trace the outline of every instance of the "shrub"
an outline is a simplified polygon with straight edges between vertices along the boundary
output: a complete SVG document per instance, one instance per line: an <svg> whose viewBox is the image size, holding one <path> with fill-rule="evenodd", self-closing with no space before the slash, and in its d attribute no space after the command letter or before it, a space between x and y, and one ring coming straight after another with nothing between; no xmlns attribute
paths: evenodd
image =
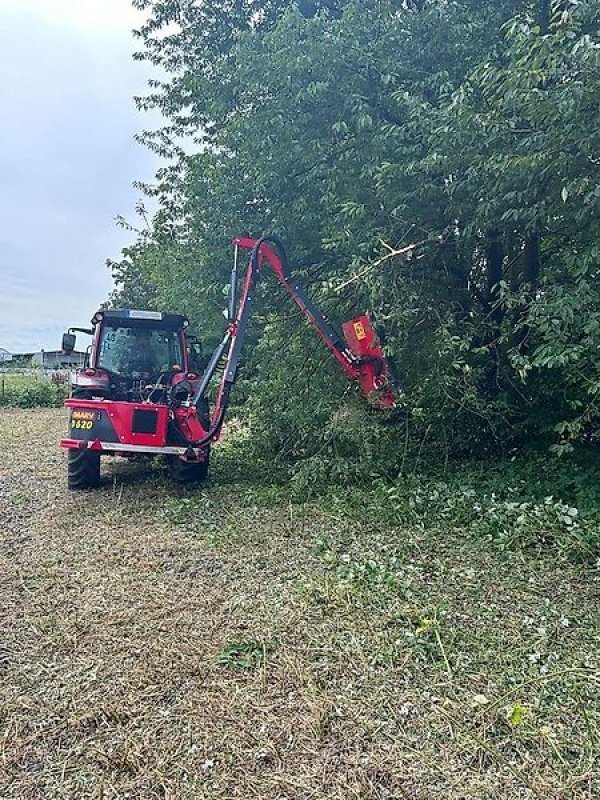
<svg viewBox="0 0 600 800"><path fill-rule="evenodd" d="M516 550L537 554L545 551L574 560L590 560L600 556L600 513L595 492L594 470L581 468L574 481L569 482L573 465L561 460L545 462L547 470L546 479L533 483L528 479L535 466L543 474L540 460L530 458L517 463L503 462L488 466L487 474L482 474L480 466L467 465L455 466L444 474L413 473L402 475L394 482L378 480L372 488L359 488L330 492L340 513L348 513L375 520L439 530L443 534L453 531L479 538L487 538L501 550ZM553 485L565 490L565 495L551 494ZM562 469L563 482L556 480Z"/></svg>
<svg viewBox="0 0 600 800"><path fill-rule="evenodd" d="M28 408L39 407L59 407L68 394L68 387L64 384L54 384L42 377L27 375L13 375L9 374L0 377L0 406Z"/></svg>

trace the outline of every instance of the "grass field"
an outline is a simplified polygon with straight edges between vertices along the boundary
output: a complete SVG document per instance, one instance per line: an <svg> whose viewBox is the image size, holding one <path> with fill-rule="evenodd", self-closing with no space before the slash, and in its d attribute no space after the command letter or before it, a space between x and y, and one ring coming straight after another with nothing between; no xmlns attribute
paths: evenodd
<svg viewBox="0 0 600 800"><path fill-rule="evenodd" d="M234 798L376 800L488 800L523 798L590 800L600 797L600 570L594 562L574 564L553 553L541 558L503 551L461 529L397 524L374 503L354 511L329 501L294 506L264 488L264 476L253 485L227 483L225 457L215 450L213 484L192 491L173 488L160 467L114 462L97 492L72 495L64 487L65 455L56 447L65 423L61 409L0 410L0 605L2 637L0 641L0 797L9 800L60 798L151 799Z"/></svg>

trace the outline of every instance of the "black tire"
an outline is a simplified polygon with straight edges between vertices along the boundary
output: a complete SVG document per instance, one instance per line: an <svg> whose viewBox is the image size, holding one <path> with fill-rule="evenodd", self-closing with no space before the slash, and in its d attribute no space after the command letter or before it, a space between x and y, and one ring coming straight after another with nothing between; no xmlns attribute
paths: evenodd
<svg viewBox="0 0 600 800"><path fill-rule="evenodd" d="M77 490L93 488L99 484L100 480L100 453L94 452L87 450L69 449L68 454L68 488L72 490Z"/></svg>
<svg viewBox="0 0 600 800"><path fill-rule="evenodd" d="M176 456L169 458L169 470L171 478L178 483L198 483L206 480L209 470L209 452L208 450L204 462L192 462L186 461Z"/></svg>

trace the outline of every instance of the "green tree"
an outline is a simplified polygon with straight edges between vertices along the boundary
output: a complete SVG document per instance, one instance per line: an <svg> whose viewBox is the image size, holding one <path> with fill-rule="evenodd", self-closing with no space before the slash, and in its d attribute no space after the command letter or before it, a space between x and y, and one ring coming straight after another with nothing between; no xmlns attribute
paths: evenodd
<svg viewBox="0 0 600 800"><path fill-rule="evenodd" d="M436 443L452 455L498 451L523 443L547 441L564 449L594 437L598 424L598 232L598 164L599 14L596 2L450 2L228 3L185 0L136 0L151 16L139 33L144 49L138 56L164 68L170 79L155 84L139 106L160 108L169 124L140 138L171 160L147 191L158 199L160 211L113 270L126 300L135 287L155 307L176 307L216 329L229 269L229 241L234 234L277 231L289 246L293 266L335 320L368 307L385 325L405 383L409 441L419 448ZM253 332L258 348L250 358L251 402L261 436L271 449L299 459L323 450L324 442L339 441L338 410L346 389L333 364L323 367L321 354L271 283L265 280L257 308L260 319ZM380 256L414 240L422 243L408 258ZM364 421L357 423L356 445L365 448Z"/></svg>

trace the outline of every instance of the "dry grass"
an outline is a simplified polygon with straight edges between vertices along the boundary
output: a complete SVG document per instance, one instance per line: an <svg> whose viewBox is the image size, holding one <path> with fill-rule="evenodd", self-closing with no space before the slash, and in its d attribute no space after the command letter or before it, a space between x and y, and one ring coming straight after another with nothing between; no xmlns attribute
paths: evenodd
<svg viewBox="0 0 600 800"><path fill-rule="evenodd" d="M238 488L222 484L190 492L174 489L158 468L116 463L106 467L104 485L93 493L71 495L64 489L64 455L56 448L63 424L62 411L0 411L1 624L0 657L0 797L33 800L37 798L302 798L447 800L526 798L589 800L600 797L598 570L504 556L453 533L435 539L430 533L395 529L373 522L336 517L321 509L265 505Z"/></svg>

